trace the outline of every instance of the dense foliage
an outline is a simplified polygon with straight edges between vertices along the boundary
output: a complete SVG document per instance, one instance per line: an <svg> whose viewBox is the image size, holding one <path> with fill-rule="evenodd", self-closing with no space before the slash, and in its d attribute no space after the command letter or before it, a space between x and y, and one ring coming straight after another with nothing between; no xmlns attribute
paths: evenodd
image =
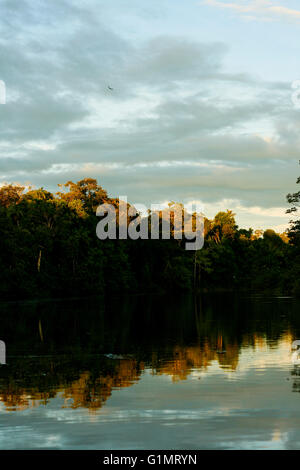
<svg viewBox="0 0 300 470"><path fill-rule="evenodd" d="M96 216L96 208L107 201L118 210L118 201L108 197L107 193L94 179L86 178L76 183L68 182L62 186L60 192L53 194L42 188L36 190L18 185L5 185L0 188L0 298L59 297L98 294L120 291L141 292L155 292L172 290L213 289L232 289L273 290L295 293L300 293L300 221L293 222L289 233L280 235L271 230L262 232L237 228L233 212L228 210L217 214L213 220L205 219L205 247L197 252L185 251L183 240L98 240L95 230L100 218ZM300 196L300 192L286 196L293 207L288 211L295 213L299 207Z"/></svg>

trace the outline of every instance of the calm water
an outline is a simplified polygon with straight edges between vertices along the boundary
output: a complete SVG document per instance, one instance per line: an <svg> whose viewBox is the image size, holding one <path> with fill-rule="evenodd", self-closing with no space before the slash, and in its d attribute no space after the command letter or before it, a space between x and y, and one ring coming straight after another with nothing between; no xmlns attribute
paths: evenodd
<svg viewBox="0 0 300 470"><path fill-rule="evenodd" d="M291 344L294 339L300 339L300 301L295 298L221 295L205 295L196 299L191 296L175 297L137 297L117 299L108 303L100 299L0 304L0 338L7 343L7 365L0 366L0 449L281 449L300 449L300 367L292 363Z"/></svg>

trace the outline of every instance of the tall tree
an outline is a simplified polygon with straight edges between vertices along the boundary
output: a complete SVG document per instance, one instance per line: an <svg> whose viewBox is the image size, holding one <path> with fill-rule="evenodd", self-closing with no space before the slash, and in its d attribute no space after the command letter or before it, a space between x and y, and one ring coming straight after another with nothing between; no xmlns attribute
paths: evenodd
<svg viewBox="0 0 300 470"><path fill-rule="evenodd" d="M26 187L17 184L13 185L14 184L8 184L1 187L0 188L0 205L7 207L11 205L11 204L15 204L21 201L23 192L25 188Z"/></svg>
<svg viewBox="0 0 300 470"><path fill-rule="evenodd" d="M95 212L98 206L103 203L108 201L107 192L98 184L96 179L90 178L84 178L76 183L69 181L63 185L57 185L60 187L65 189L65 191L58 192L57 195L63 200L67 202L69 206L73 208L81 215L85 212Z"/></svg>
<svg viewBox="0 0 300 470"><path fill-rule="evenodd" d="M288 233L290 240L293 244L300 244L300 219L296 220L291 220L291 227ZM287 196L287 200L292 206L286 212L291 214L295 214L299 211L300 205L300 190L298 191L293 193L289 193ZM300 184L300 176L295 183Z"/></svg>

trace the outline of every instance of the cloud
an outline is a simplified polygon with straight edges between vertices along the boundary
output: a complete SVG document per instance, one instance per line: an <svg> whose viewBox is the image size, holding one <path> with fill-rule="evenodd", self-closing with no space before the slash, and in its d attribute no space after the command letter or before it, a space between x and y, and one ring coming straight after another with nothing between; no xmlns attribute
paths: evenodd
<svg viewBox="0 0 300 470"><path fill-rule="evenodd" d="M235 214L235 218L238 225L245 228L253 227L265 230L271 226L276 231L280 233L284 232L288 227L290 216L286 214L286 207L271 207L263 208L259 206L247 206L242 204L240 200L236 199L221 199L215 202L204 203L201 201L191 201L191 203L196 203L203 207L203 213L209 218L213 218L219 211L223 211L230 208Z"/></svg>
<svg viewBox="0 0 300 470"><path fill-rule="evenodd" d="M278 19L287 19L296 21L300 21L300 10L297 10L280 5L276 2L268 0L245 0L233 2L213 0L203 0L204 4L224 9L229 9L241 14L246 17L253 19L260 19L268 21Z"/></svg>
<svg viewBox="0 0 300 470"><path fill-rule="evenodd" d="M284 207L285 194L293 190L295 167L298 160L300 113L292 108L290 84L282 82L266 82L245 73L232 73L223 66L229 48L221 42L206 43L173 35L154 36L138 42L125 39L119 31L109 29L96 2L86 0L82 8L74 6L74 2L54 0L48 3L33 0L16 3L13 9L11 1L3 1L4 14L0 21L2 32L0 43L1 77L7 84L7 104L0 107L0 182L9 181L29 182L55 191L57 183L89 176L96 177L111 195L126 194L131 201L149 204L166 200L188 201L196 199L212 205L225 200L239 201L240 207ZM263 216L249 212L249 217ZM282 222L278 215L275 225Z"/></svg>

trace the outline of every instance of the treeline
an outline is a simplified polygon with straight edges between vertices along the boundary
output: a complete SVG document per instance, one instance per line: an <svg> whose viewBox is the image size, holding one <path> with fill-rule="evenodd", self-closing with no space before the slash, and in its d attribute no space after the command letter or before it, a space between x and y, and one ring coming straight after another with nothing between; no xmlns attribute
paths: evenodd
<svg viewBox="0 0 300 470"><path fill-rule="evenodd" d="M96 215L96 208L102 203L111 203L118 211L118 200L108 197L107 193L93 178L86 178L76 183L70 181L60 186L60 190L55 195L42 188L34 189L8 184L0 188L0 299L10 299L75 296L119 292L156 292L178 290L204 290L226 289L269 290L288 293L300 293L300 223L295 222L287 234L278 234L271 230L262 232L237 228L232 211L219 212L213 220L205 219L205 241L203 249L196 252L184 250L184 240L99 240L96 236L96 226L100 219ZM288 194L288 200L293 206L289 212L295 212L300 199L300 193Z"/></svg>

